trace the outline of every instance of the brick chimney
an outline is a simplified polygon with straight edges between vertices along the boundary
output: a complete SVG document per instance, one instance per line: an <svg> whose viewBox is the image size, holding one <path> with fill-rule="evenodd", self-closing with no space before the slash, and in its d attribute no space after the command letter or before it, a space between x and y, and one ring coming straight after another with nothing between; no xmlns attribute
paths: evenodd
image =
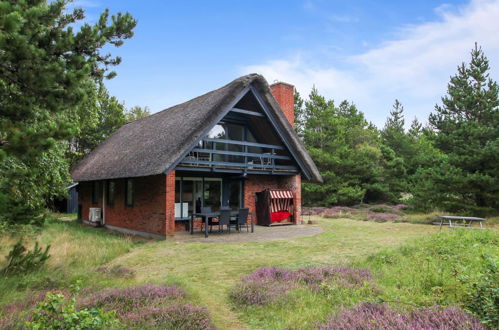
<svg viewBox="0 0 499 330"><path fill-rule="evenodd" d="M270 85L270 90L272 94L280 106L286 117L290 123L293 128L294 126L294 86L290 84L282 82L278 82Z"/></svg>

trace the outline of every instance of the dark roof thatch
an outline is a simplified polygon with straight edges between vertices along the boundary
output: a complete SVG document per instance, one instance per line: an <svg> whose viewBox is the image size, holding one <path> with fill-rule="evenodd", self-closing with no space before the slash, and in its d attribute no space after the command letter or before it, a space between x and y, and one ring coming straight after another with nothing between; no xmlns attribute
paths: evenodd
<svg viewBox="0 0 499 330"><path fill-rule="evenodd" d="M195 144L202 136L208 127L215 125L218 119L235 101L246 88L250 86L257 90L276 117L278 122L291 145L297 152L297 156L311 177L312 181L321 182L322 178L315 165L270 92L267 82L261 75L251 74L239 78L220 88L183 103L141 119L129 123L120 128L116 132L84 158L72 171L71 176L74 181L85 181L156 175L171 169Z"/></svg>

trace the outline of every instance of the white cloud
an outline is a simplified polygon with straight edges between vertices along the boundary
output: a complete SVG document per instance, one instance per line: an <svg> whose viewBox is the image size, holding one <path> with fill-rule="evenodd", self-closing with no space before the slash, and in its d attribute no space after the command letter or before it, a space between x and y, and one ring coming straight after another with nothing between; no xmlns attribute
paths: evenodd
<svg viewBox="0 0 499 330"><path fill-rule="evenodd" d="M441 6L435 9L440 18L436 21L402 27L397 40L387 41L361 54L350 55L337 65L322 64L319 56L304 52L285 59L268 61L264 63L246 66L240 71L262 73L269 81L278 80L294 83L302 95L307 95L314 83L321 93L338 101L345 99L353 101L366 113L366 117L379 125L383 123L394 99L399 98L406 107L407 122L416 115L424 121L429 113L444 94L449 77L456 73L456 68L461 62L469 60L469 53L475 42L482 46L490 62L492 69L492 78L497 80L499 65L499 1L476 0L463 7Z"/></svg>

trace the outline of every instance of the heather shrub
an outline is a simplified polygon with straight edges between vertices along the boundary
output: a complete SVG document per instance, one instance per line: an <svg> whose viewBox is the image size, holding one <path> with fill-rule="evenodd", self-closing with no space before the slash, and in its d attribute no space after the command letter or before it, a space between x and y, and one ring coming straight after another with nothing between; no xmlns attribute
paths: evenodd
<svg viewBox="0 0 499 330"><path fill-rule="evenodd" d="M195 330L205 330L216 329L212 323L208 312L206 308L198 307L184 304L182 305L158 306L149 306L136 311L130 312L124 316L124 321L130 326L140 328L154 328L178 330L184 329Z"/></svg>
<svg viewBox="0 0 499 330"><path fill-rule="evenodd" d="M435 306L430 308L416 309L414 311L405 313L388 307L383 304L377 304L364 303L344 311L335 317L330 317L326 324L318 326L319 330L340 329L361 329L365 330L392 329L406 329L410 330L423 329L445 329L466 330L470 329L475 330L484 329L484 327L477 319L470 315L455 307L442 308Z"/></svg>
<svg viewBox="0 0 499 330"><path fill-rule="evenodd" d="M33 329L97 329L108 328L118 323L113 312L104 312L101 308L79 309L76 308L76 295L80 289L78 282L73 288L73 292L69 296L61 293L47 292L43 301L37 303L35 310L24 323L22 328Z"/></svg>
<svg viewBox="0 0 499 330"><path fill-rule="evenodd" d="M107 289L97 293L94 295L83 299L78 305L83 308L90 307L94 307L98 308L102 307L108 310L115 310L119 317L130 311L143 307L172 301L183 298L185 297L185 293L180 287L173 285L169 286L151 285L143 285L131 287Z"/></svg>
<svg viewBox="0 0 499 330"><path fill-rule="evenodd" d="M272 303L281 298L291 289L299 287L305 287L312 290L317 293L324 292L325 284L330 284L329 289L333 283L335 287L352 288L358 288L362 287L367 283L372 284L372 277L370 271L366 269L353 268L345 266L322 266L320 267L304 267L294 270L276 267L261 267L251 274L243 278L239 284L234 288L230 295L233 301L239 305L264 305Z"/></svg>
<svg viewBox="0 0 499 330"><path fill-rule="evenodd" d="M81 301L80 306L95 307L101 307L108 311L115 311L116 315L120 322L128 327L141 328L184 329L214 329L208 311L204 308L188 305L183 302L186 297L185 292L179 287L175 285L168 286L152 285L143 285L125 288L108 289L86 298Z"/></svg>
<svg viewBox="0 0 499 330"><path fill-rule="evenodd" d="M231 299L238 305L265 305L273 303L284 296L292 288L296 287L295 283L291 282L283 282L268 280L264 281L240 283L233 289L230 295Z"/></svg>
<svg viewBox="0 0 499 330"><path fill-rule="evenodd" d="M405 210L409 208L409 205L405 204L398 204L393 207L396 211L400 211Z"/></svg>
<svg viewBox="0 0 499 330"><path fill-rule="evenodd" d="M399 219L402 217L398 214L390 213L373 213L368 215L368 219L373 220L377 222L385 222L389 220L394 220Z"/></svg>
<svg viewBox="0 0 499 330"><path fill-rule="evenodd" d="M25 317L34 310L38 303L44 300L48 293L61 295L65 297L69 297L72 295L69 291L59 290L45 290L38 293L29 294L26 298L21 300L17 300L3 306L1 310L0 325L0 329L12 329L19 328L15 326L25 321Z"/></svg>

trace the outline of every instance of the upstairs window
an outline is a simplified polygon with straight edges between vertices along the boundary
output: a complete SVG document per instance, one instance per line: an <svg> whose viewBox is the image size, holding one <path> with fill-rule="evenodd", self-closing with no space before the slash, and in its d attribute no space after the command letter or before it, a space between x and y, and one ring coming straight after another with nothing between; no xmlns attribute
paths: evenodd
<svg viewBox="0 0 499 330"><path fill-rule="evenodd" d="M209 138L219 139L223 139L226 138L226 134L225 129L222 125L218 124L211 129L207 136Z"/></svg>
<svg viewBox="0 0 499 330"><path fill-rule="evenodd" d="M132 207L134 203L134 183L133 179L126 179L125 182L125 205L129 207Z"/></svg>

